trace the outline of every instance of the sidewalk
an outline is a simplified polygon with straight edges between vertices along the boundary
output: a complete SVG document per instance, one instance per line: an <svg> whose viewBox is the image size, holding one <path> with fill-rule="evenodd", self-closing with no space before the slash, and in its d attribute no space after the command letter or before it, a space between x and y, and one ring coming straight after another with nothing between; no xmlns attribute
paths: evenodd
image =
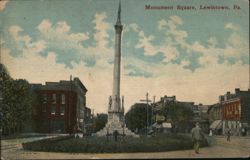
<svg viewBox="0 0 250 160"><path fill-rule="evenodd" d="M236 138L243 139L250 139L250 135L246 135L248 136L229 136L234 139ZM224 135L214 135L214 137L219 138L225 138L228 136Z"/></svg>

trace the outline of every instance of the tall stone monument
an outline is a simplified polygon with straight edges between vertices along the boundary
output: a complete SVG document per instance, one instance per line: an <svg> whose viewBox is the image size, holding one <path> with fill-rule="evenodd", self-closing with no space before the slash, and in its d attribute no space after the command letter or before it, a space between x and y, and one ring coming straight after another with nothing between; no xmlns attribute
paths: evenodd
<svg viewBox="0 0 250 160"><path fill-rule="evenodd" d="M139 136L135 134L127 128L126 129L124 114L124 97L122 97L122 102L121 104L120 95L120 76L121 56L121 36L123 28L123 26L121 23L121 17L120 19L121 11L121 5L119 2L118 14L117 21L114 27L115 29L115 48L113 78L113 93L111 98L111 95L109 99L108 116L108 121L106 125L103 129L96 133L97 136L104 136L119 132L118 133L122 135L137 137L139 137Z"/></svg>

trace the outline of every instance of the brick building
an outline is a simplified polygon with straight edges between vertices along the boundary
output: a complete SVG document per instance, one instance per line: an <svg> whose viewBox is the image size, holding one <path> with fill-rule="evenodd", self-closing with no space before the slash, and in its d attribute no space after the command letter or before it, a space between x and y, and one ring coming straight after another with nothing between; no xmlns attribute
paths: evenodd
<svg viewBox="0 0 250 160"><path fill-rule="evenodd" d="M246 130L247 131L249 132L250 126L250 90L244 91L239 90L241 89L236 88L234 94L228 92L224 95L220 96L220 102L222 105L222 111L223 129L222 127L223 134L227 134L226 133L230 128L232 135L237 135L246 134ZM241 132L245 131L245 133Z"/></svg>
<svg viewBox="0 0 250 160"><path fill-rule="evenodd" d="M58 82L46 82L45 85L39 84L31 84L31 87L35 94L37 99L35 107L33 113L33 117L35 124L35 129L37 132L52 133L56 132L63 133L71 133L77 130L85 131L85 126L86 128L85 121L86 121L90 111L86 106L86 95L87 89L77 77L72 80L68 81L62 80Z"/></svg>

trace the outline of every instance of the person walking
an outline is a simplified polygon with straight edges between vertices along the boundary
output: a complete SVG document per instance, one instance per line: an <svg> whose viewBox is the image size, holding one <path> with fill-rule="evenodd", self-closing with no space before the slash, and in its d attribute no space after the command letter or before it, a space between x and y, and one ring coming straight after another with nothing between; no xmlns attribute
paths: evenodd
<svg viewBox="0 0 250 160"><path fill-rule="evenodd" d="M204 135L201 128L199 127L199 123L197 122L195 127L194 128L193 127L191 131L192 137L192 139L194 143L194 149L196 154L200 153L199 152L200 142L204 137Z"/></svg>
<svg viewBox="0 0 250 160"><path fill-rule="evenodd" d="M212 134L212 129L210 129L209 136L212 137L213 133Z"/></svg>
<svg viewBox="0 0 250 160"><path fill-rule="evenodd" d="M232 130L228 129L227 134L227 141L230 141L231 131Z"/></svg>

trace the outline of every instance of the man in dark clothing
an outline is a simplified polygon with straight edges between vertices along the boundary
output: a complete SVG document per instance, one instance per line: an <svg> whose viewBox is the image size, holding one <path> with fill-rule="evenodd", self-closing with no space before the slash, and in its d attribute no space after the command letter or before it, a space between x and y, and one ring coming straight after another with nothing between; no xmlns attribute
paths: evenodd
<svg viewBox="0 0 250 160"><path fill-rule="evenodd" d="M231 132L230 128L227 133L227 141L230 141Z"/></svg>
<svg viewBox="0 0 250 160"><path fill-rule="evenodd" d="M199 154L197 153L199 153L200 141L203 139L204 135L200 127L199 128L199 123L197 122L195 127L191 130L192 137L194 144L195 153Z"/></svg>

